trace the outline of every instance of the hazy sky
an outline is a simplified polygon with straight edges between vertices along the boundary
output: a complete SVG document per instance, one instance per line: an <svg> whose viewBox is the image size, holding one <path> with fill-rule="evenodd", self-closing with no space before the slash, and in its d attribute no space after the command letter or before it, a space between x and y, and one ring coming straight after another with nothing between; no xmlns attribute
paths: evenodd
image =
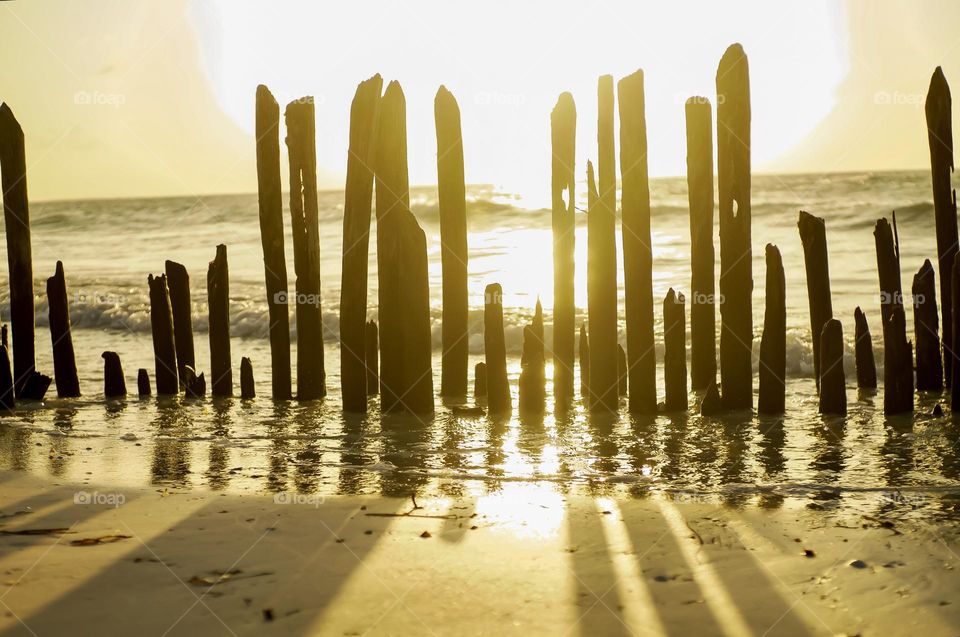
<svg viewBox="0 0 960 637"><path fill-rule="evenodd" d="M10 104L26 131L30 192L34 199L252 192L256 189L252 128L255 85L266 82L282 103L311 93L317 100L318 161L321 187L342 188L346 154L349 103L357 82L377 72L401 82L407 94L411 182L435 183L434 92L443 83L458 97L462 113L467 181L494 184L522 193L538 204L546 202L549 180L549 113L560 91L573 91L578 110L578 165L596 155L596 80L607 72L619 78L638 68L645 69L650 171L655 175L682 175L684 163L683 101L692 94L714 98L716 65L727 44L741 41L750 59L755 170L798 171L925 168L929 162L922 105L931 71L940 64L953 85L960 86L960 6L955 0L873 0L782 2L451 2L270 2L238 0L123 0L88 2L54 1L0 3L0 98Z"/></svg>

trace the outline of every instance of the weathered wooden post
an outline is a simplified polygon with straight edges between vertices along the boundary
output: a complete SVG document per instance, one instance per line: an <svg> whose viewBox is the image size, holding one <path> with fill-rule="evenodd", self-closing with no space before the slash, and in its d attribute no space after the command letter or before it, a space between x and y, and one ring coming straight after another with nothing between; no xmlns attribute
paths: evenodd
<svg viewBox="0 0 960 637"><path fill-rule="evenodd" d="M929 260L925 261L913 279L911 290L913 306L916 361L916 389L922 391L943 391L943 371L940 347L939 327L937 310L935 272Z"/></svg>
<svg viewBox="0 0 960 637"><path fill-rule="evenodd" d="M617 362L618 368L618 387L620 398L628 396L628 388L627 359L626 352L622 345L618 344L618 358Z"/></svg>
<svg viewBox="0 0 960 637"><path fill-rule="evenodd" d="M551 115L552 172L551 188L552 194L552 219L554 274L553 339L554 375L554 397L558 409L564 409L574 395L574 361L576 332L574 286L575 256L575 147L576 109L572 95L566 91L559 96Z"/></svg>
<svg viewBox="0 0 960 637"><path fill-rule="evenodd" d="M524 414L543 414L545 409L545 357L543 315L541 303L538 298L532 324L525 327L523 337L521 364L521 372L519 382L519 411Z"/></svg>
<svg viewBox="0 0 960 637"><path fill-rule="evenodd" d="M166 276L162 275L155 277L151 274L148 279L151 313L151 324L155 361L155 373L158 395L176 395L179 391L179 380L173 321L167 285Z"/></svg>
<svg viewBox="0 0 960 637"><path fill-rule="evenodd" d="M291 398L290 334L286 264L285 264L279 138L279 105L265 85L258 85L256 95L256 124L255 128L259 202L259 219L264 260L265 278L269 316L269 331L271 355L272 392L274 400L286 400Z"/></svg>
<svg viewBox="0 0 960 637"><path fill-rule="evenodd" d="M774 245L768 243L765 250L766 262L766 281L764 325L760 348L758 413L770 415L781 414L785 411L786 328L785 274L779 249Z"/></svg>
<svg viewBox="0 0 960 637"><path fill-rule="evenodd" d="M503 326L502 289L498 283L486 285L485 294L484 323L484 340L488 411L492 414L504 414L511 412L512 404L506 366L506 353Z"/></svg>
<svg viewBox="0 0 960 637"><path fill-rule="evenodd" d="M886 219L879 219L876 223L874 234L876 247L884 343L884 413L889 415L913 410L913 360L911 344L906 337L906 328L900 272L898 240L896 234L896 219L894 213L892 229Z"/></svg>
<svg viewBox="0 0 960 637"><path fill-rule="evenodd" d="M366 391L366 395L377 395L379 392L379 371L378 358L379 354L378 331L377 323L372 320L366 323L365 334L365 357Z"/></svg>
<svg viewBox="0 0 960 637"><path fill-rule="evenodd" d="M691 389L703 390L716 381L717 366L716 359L715 295L716 291L714 273L715 262L714 239L713 133L711 104L707 98L698 96L687 99L685 106L687 155L686 159L691 243L691 306L690 310L691 340Z"/></svg>
<svg viewBox="0 0 960 637"><path fill-rule="evenodd" d="M30 221L23 130L8 105L4 102L0 107L0 175L2 187L10 289L10 313L13 332L13 374L16 398L26 400L42 400L51 380L35 371L35 317Z"/></svg>
<svg viewBox="0 0 960 637"><path fill-rule="evenodd" d="M137 380L138 388L138 396L142 398L151 396L151 390L148 372L145 368L139 368Z"/></svg>
<svg viewBox="0 0 960 637"><path fill-rule="evenodd" d="M71 324L69 312L69 304L62 261L57 261L55 275L47 279L48 312L54 362L54 377L59 399L81 396L71 332Z"/></svg>
<svg viewBox="0 0 960 637"><path fill-rule="evenodd" d="M297 328L297 400L311 400L321 398L326 395L324 361L322 309L320 299L320 260L318 204L317 200L315 112L313 97L303 97L288 104L285 111L286 134L290 171L290 204L296 284L295 312Z"/></svg>
<svg viewBox="0 0 960 637"><path fill-rule="evenodd" d="M845 386L845 376L843 366L843 346L842 327L840 321L831 318L824 324L819 342L821 350L820 359L821 363L820 374L820 392L819 411L823 414L845 415L847 411L847 404Z"/></svg>
<svg viewBox="0 0 960 637"><path fill-rule="evenodd" d="M642 69L618 81L618 99L620 119L620 157L622 188L621 198L625 312L629 386L629 409L631 413L654 414L657 410L656 362L654 343L654 302L652 284L651 218L647 156L647 138L645 114L644 75ZM603 164L601 163L601 188L603 188ZM614 250L609 258L616 259ZM613 127L611 113L609 126Z"/></svg>
<svg viewBox="0 0 960 637"><path fill-rule="evenodd" d="M105 398L118 398L125 397L127 393L121 362L119 356L116 352L106 351L101 354L104 361L104 394Z"/></svg>
<svg viewBox="0 0 960 637"><path fill-rule="evenodd" d="M183 385L185 396L192 398L201 398L205 396L206 392L206 382L204 373L197 374L194 368L190 366L183 367L183 375L180 379Z"/></svg>
<svg viewBox="0 0 960 637"><path fill-rule="evenodd" d="M855 323L855 352L858 387L865 389L877 389L877 376L871 336L865 315L859 306L854 311Z"/></svg>
<svg viewBox="0 0 960 637"><path fill-rule="evenodd" d="M960 252L955 256L951 279L952 288L951 295L953 306L951 315L952 319L951 329L953 334L960 334ZM951 412L960 412L960 373L954 373L951 377ZM960 355L954 347L949 351L950 359L950 366L956 371L960 371Z"/></svg>
<svg viewBox="0 0 960 637"><path fill-rule="evenodd" d="M232 364L230 340L229 277L226 245L221 244L216 247L215 259L208 264L207 285L209 316L209 326L208 330L211 360L211 395L216 396L232 396Z"/></svg>
<svg viewBox="0 0 960 637"><path fill-rule="evenodd" d="M825 323L833 317L830 284L827 246L824 220L801 210L799 214L798 229L803 244L813 348L814 370L818 391L821 365L820 356L820 337Z"/></svg>
<svg viewBox="0 0 960 637"><path fill-rule="evenodd" d="M437 157L442 277L442 362L441 395L463 397L467 392L468 356L469 339L468 332L468 254L464 165L460 113L456 98L442 85L436 95L434 104L437 141Z"/></svg>
<svg viewBox="0 0 960 637"><path fill-rule="evenodd" d="M589 407L590 395L590 353L589 340L586 323L581 323L579 337L580 384L581 397L585 405Z"/></svg>
<svg viewBox="0 0 960 637"><path fill-rule="evenodd" d="M951 185L951 178L954 168L952 122L952 100L950 90L942 69L938 66L932 75L926 100L925 108L931 163L931 171L940 282L942 323L943 365L947 386L952 387L952 368L949 362L955 339L952 327L952 265L958 250L957 210L955 193Z"/></svg>
<svg viewBox="0 0 960 637"><path fill-rule="evenodd" d="M245 400L254 399L256 395L253 368L250 358L246 357L242 357L240 368L241 392L241 398Z"/></svg>
<svg viewBox="0 0 960 637"><path fill-rule="evenodd" d="M196 365L192 321L192 303L188 271L182 264L167 259L165 263L165 269L173 323L178 366L178 375L182 386L185 382L185 367L196 369Z"/></svg>
<svg viewBox="0 0 960 637"><path fill-rule="evenodd" d="M600 202L601 198L596 188L592 164L588 161L588 323L590 346L590 409L598 411L616 411L618 404L618 383L616 365L617 327L615 234L615 213Z"/></svg>
<svg viewBox="0 0 960 637"><path fill-rule="evenodd" d="M0 415L10 412L15 408L15 394L11 364L6 343L0 345Z"/></svg>
<svg viewBox="0 0 960 637"><path fill-rule="evenodd" d="M486 398L487 394L486 376L486 363L482 361L476 364L474 368L474 399Z"/></svg>
<svg viewBox="0 0 960 637"><path fill-rule="evenodd" d="M717 129L720 251L721 269L719 289L721 318L720 357L721 394L724 405L730 409L749 408L752 403L752 291L751 208L750 95L748 60L741 46L735 43L726 50L718 67L716 83L717 95Z"/></svg>
<svg viewBox="0 0 960 637"><path fill-rule="evenodd" d="M665 397L664 406L667 411L681 411L687 409L686 355L685 300L682 293L677 293L670 287L663 303L664 343L664 375Z"/></svg>
<svg viewBox="0 0 960 637"><path fill-rule="evenodd" d="M351 104L349 142L344 207L342 269L340 308L341 389L344 411L362 413L367 410L367 397L371 389L367 364L368 355L366 315L367 311L368 263L377 127L383 79L377 74L359 84Z"/></svg>

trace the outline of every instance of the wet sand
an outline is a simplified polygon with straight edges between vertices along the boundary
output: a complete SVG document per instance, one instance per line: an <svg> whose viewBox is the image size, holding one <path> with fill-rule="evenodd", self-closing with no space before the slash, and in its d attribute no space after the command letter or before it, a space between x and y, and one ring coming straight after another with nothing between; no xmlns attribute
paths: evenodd
<svg viewBox="0 0 960 637"><path fill-rule="evenodd" d="M960 627L960 545L955 528L901 520L893 522L861 514L831 515L807 508L739 509L667 498L615 499L557 495L545 499L504 493L483 498L433 498L417 501L371 496L244 495L149 487L115 489L65 483L21 472L0 472L0 635L102 634L116 630L141 635L166 634L514 634L951 635Z"/></svg>

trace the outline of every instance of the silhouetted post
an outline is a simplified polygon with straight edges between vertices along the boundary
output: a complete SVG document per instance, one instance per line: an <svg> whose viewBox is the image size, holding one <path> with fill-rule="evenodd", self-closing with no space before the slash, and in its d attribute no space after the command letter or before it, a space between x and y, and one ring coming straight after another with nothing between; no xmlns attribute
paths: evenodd
<svg viewBox="0 0 960 637"><path fill-rule="evenodd" d="M618 81L618 99L620 119L620 159L622 186L621 200L625 311L629 385L629 409L631 413L654 414L657 410L656 361L654 342L654 303L652 285L651 223L647 155L647 138L645 116L644 76L642 69ZM603 165L601 161L601 189L603 189ZM615 251L611 251L610 258L615 260ZM612 112L608 126L612 127Z"/></svg>
<svg viewBox="0 0 960 637"><path fill-rule="evenodd" d="M615 238L614 212L600 203L595 183L592 164L588 161L588 324L590 343L590 409L616 411L618 404L618 382L616 366L617 328Z"/></svg>
<svg viewBox="0 0 960 637"><path fill-rule="evenodd" d="M717 366L716 359L715 294L714 210L712 118L711 104L706 97L690 97L685 104L687 147L687 179L690 214L691 256L691 389L696 390L704 389L716 381Z"/></svg>
<svg viewBox="0 0 960 637"><path fill-rule="evenodd" d="M685 303L684 295L670 288L663 303L664 343L664 363L665 409L669 411L681 411L687 408Z"/></svg>
<svg viewBox="0 0 960 637"><path fill-rule="evenodd" d="M4 347L9 348L8 331L8 327L5 322L0 328L0 343Z"/></svg>
<svg viewBox="0 0 960 637"><path fill-rule="evenodd" d="M241 398L245 400L254 399L256 395L253 369L251 359L247 357L241 357L240 373L241 393Z"/></svg>
<svg viewBox="0 0 960 637"><path fill-rule="evenodd" d="M884 343L884 413L889 415L913 410L913 366L911 346L906 337L906 328L899 260L899 248L896 233L896 219L893 215L893 228L885 219L879 219L876 223L874 234L876 247Z"/></svg>
<svg viewBox="0 0 960 637"><path fill-rule="evenodd" d="M765 312L763 331L760 348L758 412L762 414L782 414L785 410L786 329L785 274L779 249L774 245L768 243L765 250L766 264Z"/></svg>
<svg viewBox="0 0 960 637"><path fill-rule="evenodd" d="M178 369L176 353L173 320L170 305L166 276L162 275L156 277L149 275L148 280L151 309L151 324L155 361L155 373L158 395L175 395L179 393Z"/></svg>
<svg viewBox="0 0 960 637"><path fill-rule="evenodd" d="M125 397L127 393L123 371L119 356L116 352L106 351L101 354L104 361L104 394L105 398L118 398Z"/></svg>
<svg viewBox="0 0 960 637"><path fill-rule="evenodd" d="M405 100L400 84L394 81L389 84L381 101L376 167L376 196L380 349L381 353L381 405L384 412L403 410L419 414L432 412L434 408L431 357L432 353L426 237L409 207L409 186L407 165Z"/></svg>
<svg viewBox="0 0 960 637"><path fill-rule="evenodd" d="M799 214L798 228L803 245L813 346L814 372L819 392L820 365L820 337L825 323L833 317L830 284L827 246L824 220L801 210Z"/></svg>
<svg viewBox="0 0 960 637"><path fill-rule="evenodd" d="M145 368L140 368L138 371L137 383L138 387L138 394L141 398L151 396L151 390L148 372Z"/></svg>
<svg viewBox="0 0 960 637"><path fill-rule="evenodd" d="M366 346L367 328L366 324L369 244L375 157L375 145L382 81L379 73L361 83L356 90L350 109L350 132L344 205L342 269L340 311L341 386L344 411L363 413L367 408L367 396L371 390L366 362L369 354Z"/></svg>
<svg viewBox="0 0 960 637"><path fill-rule="evenodd" d="M26 167L23 131L8 105L4 102L0 107L0 174L2 187L10 289L10 314L13 332L13 374L16 398L28 400L42 400L49 383L49 378L44 385L43 377L35 378L35 316L30 222L26 175Z"/></svg>
<svg viewBox="0 0 960 637"><path fill-rule="evenodd" d="M945 375L947 387L951 387L952 369L950 363L950 351L955 340L952 328L952 314L951 277L953 262L958 250L957 210L955 193L951 185L951 176L954 169L952 123L952 100L949 87L941 68L937 66L931 78L925 108L931 163L932 186L937 240L942 316L943 370Z"/></svg>
<svg viewBox="0 0 960 637"><path fill-rule="evenodd" d="M618 358L617 362L618 366L618 387L620 397L626 397L628 394L628 386L627 359L626 352L622 345L618 344Z"/></svg>
<svg viewBox="0 0 960 637"><path fill-rule="evenodd" d="M205 396L206 392L206 381L203 373L197 374L194 368L190 366L183 367L183 377L181 378L186 396L193 398L201 398Z"/></svg>
<svg viewBox="0 0 960 637"><path fill-rule="evenodd" d="M437 141L438 190L441 242L442 288L442 365L441 394L445 396L465 396L467 392L468 355L468 254L464 166L460 114L456 98L442 85L435 96L435 117Z"/></svg>
<svg viewBox="0 0 960 637"><path fill-rule="evenodd" d="M519 383L519 409L522 414L543 414L545 409L545 358L543 316L541 303L538 299L532 324L524 327L521 362L521 371Z"/></svg>
<svg viewBox="0 0 960 637"><path fill-rule="evenodd" d="M486 375L486 363L482 361L476 364L474 370L474 399L486 398L487 394Z"/></svg>
<svg viewBox="0 0 960 637"><path fill-rule="evenodd" d="M272 393L274 399L286 400L291 398L290 332L287 299L287 278L284 248L279 138L279 105L265 85L258 85L256 95L256 124L255 128L259 202L259 218L264 259L265 279L269 317L269 332L271 355Z"/></svg>
<svg viewBox="0 0 960 637"><path fill-rule="evenodd" d="M939 327L937 311L935 273L932 264L926 259L912 281L912 296L915 327L916 371L916 390L943 391L943 369L940 348Z"/></svg>
<svg viewBox="0 0 960 637"><path fill-rule="evenodd" d="M196 368L192 323L192 304L189 280L189 276L186 269L182 264L167 260L164 264L173 321L178 367L178 374L181 384L185 384L185 367Z"/></svg>
<svg viewBox="0 0 960 637"><path fill-rule="evenodd" d="M575 145L576 111L574 100L570 93L564 92L559 97L551 115L552 171L551 185L552 199L552 219L554 274L553 338L554 376L554 393L556 406L561 409L574 397L574 362L576 332L575 317L574 282L575 260Z"/></svg>
<svg viewBox="0 0 960 637"><path fill-rule="evenodd" d="M858 387L866 389L877 389L877 376L871 336L865 315L859 306L854 311L855 323L855 351Z"/></svg>
<svg viewBox="0 0 960 637"><path fill-rule="evenodd" d="M4 414L11 411L15 408L15 394L10 360L7 345L5 343L0 346L0 415Z"/></svg>
<svg viewBox="0 0 960 637"><path fill-rule="evenodd" d="M366 395L377 395L379 392L379 378L378 359L379 353L378 332L377 323L372 320L366 323L365 334L365 357L366 391Z"/></svg>
<svg viewBox="0 0 960 637"><path fill-rule="evenodd" d="M55 275L47 279L48 314L54 361L54 377L59 398L77 397L81 396L71 332L68 298L62 261L57 261Z"/></svg>
<svg viewBox="0 0 960 637"><path fill-rule="evenodd" d="M734 409L751 407L752 401L752 297L751 202L750 122L751 118L748 60L740 44L734 44L727 49L720 62L717 73L717 126L720 256L721 263L720 286L721 335L720 340L721 396L725 407Z"/></svg>
<svg viewBox="0 0 960 637"><path fill-rule="evenodd" d="M590 395L589 387L590 385L590 353L589 340L586 323L581 323L579 337L580 388L581 397L585 404L589 407Z"/></svg>
<svg viewBox="0 0 960 637"><path fill-rule="evenodd" d="M320 260L318 204L317 199L315 114L313 97L304 97L288 104L285 113L290 174L290 204L296 284L297 364L297 400L311 400L321 398L326 394L325 383L322 310L320 300Z"/></svg>
<svg viewBox="0 0 960 637"><path fill-rule="evenodd" d="M495 283L486 286L485 293L484 324L484 342L487 383L487 402L489 414L501 414L508 413L512 410L511 397L506 366L506 355L503 326L502 289L500 285Z"/></svg>
<svg viewBox="0 0 960 637"><path fill-rule="evenodd" d="M208 264L207 285L209 316L209 338L211 361L211 395L216 396L232 396L232 364L230 340L229 276L226 245L221 244L216 247L215 259Z"/></svg>
<svg viewBox="0 0 960 637"><path fill-rule="evenodd" d="M824 324L819 342L821 351L820 356L821 365L820 378L820 392L819 411L823 414L845 415L847 411L847 404L845 386L845 376L843 366L843 346L842 327L840 321L831 318Z"/></svg>
<svg viewBox="0 0 960 637"><path fill-rule="evenodd" d="M954 258L951 281L952 286L951 295L953 306L951 315L952 319L952 324L951 326L953 334L960 334L960 251ZM956 412L960 412L960 373L956 373L951 376L951 411ZM950 360L950 365L955 370L960 370L960 356L955 348L951 348L949 352Z"/></svg>

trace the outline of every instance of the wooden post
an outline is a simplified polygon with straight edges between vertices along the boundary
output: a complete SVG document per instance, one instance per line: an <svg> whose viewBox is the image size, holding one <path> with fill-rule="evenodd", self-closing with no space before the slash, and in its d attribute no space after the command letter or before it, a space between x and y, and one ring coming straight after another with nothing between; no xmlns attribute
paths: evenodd
<svg viewBox="0 0 960 637"><path fill-rule="evenodd" d="M16 398L27 400L42 400L49 383L49 378L44 386L43 377L34 378L37 374L35 367L35 318L31 238L23 130L8 105L4 102L0 107L0 176L2 187L10 289L10 313L13 332L13 375Z"/></svg>
<svg viewBox="0 0 960 637"><path fill-rule="evenodd" d="M167 285L166 276L162 275L156 277L149 275L148 280L151 309L151 324L155 361L155 373L158 395L175 395L179 393L178 367L176 355L174 328Z"/></svg>
<svg viewBox="0 0 960 637"><path fill-rule="evenodd" d="M874 234L876 247L884 343L884 413L888 415L913 411L913 360L910 342L906 339L906 327L900 271L898 240L896 234L896 219L894 214L892 228L886 219L879 219L876 223Z"/></svg>
<svg viewBox="0 0 960 637"><path fill-rule="evenodd" d="M521 373L519 383L519 411L524 414L543 414L545 410L545 355L542 305L538 299L532 324L525 327L523 338L521 362Z"/></svg>
<svg viewBox="0 0 960 637"><path fill-rule="evenodd" d="M877 389L877 376L871 336L865 315L859 306L854 311L855 323L855 350L858 387L865 389Z"/></svg>
<svg viewBox="0 0 960 637"><path fill-rule="evenodd" d="M589 407L590 395L590 353L589 340L586 323L581 323L579 337L580 385L581 397L585 405Z"/></svg>
<svg viewBox="0 0 960 637"><path fill-rule="evenodd" d="M628 396L628 386L627 359L626 352L622 345L618 344L618 358L617 362L618 366L618 388L620 397L622 398Z"/></svg>
<svg viewBox="0 0 960 637"><path fill-rule="evenodd" d="M935 271L929 260L925 260L912 282L912 298L915 327L914 331L916 355L916 389L922 391L943 391L943 370L941 357L936 295Z"/></svg>
<svg viewBox="0 0 960 637"><path fill-rule="evenodd" d="M365 355L366 395L377 395L379 392L379 378L378 359L379 351L377 323L372 320L366 323L365 334Z"/></svg>
<svg viewBox="0 0 960 637"><path fill-rule="evenodd" d="M116 352L106 351L101 354L104 361L104 392L105 398L118 398L125 397L127 393L123 371L119 356Z"/></svg>
<svg viewBox="0 0 960 637"><path fill-rule="evenodd" d="M434 104L437 141L437 155L442 277L442 365L441 392L442 396L465 397L467 392L467 382L469 346L468 323L468 252L464 166L460 111L455 97L442 85L436 95Z"/></svg>
<svg viewBox="0 0 960 637"><path fill-rule="evenodd" d="M685 106L687 145L687 179L690 214L691 256L691 389L703 390L716 381L717 366L716 361L715 293L714 208L712 118L711 104L707 98L698 96L687 99Z"/></svg>
<svg viewBox="0 0 960 637"><path fill-rule="evenodd" d="M487 394L486 375L486 363L482 361L476 364L474 370L474 397L475 401L480 398L486 398Z"/></svg>
<svg viewBox="0 0 960 637"><path fill-rule="evenodd" d="M665 409L669 411L681 411L687 409L686 358L685 299L682 293L677 293L670 287L663 303L664 345L664 363Z"/></svg>
<svg viewBox="0 0 960 637"><path fill-rule="evenodd" d="M241 357L240 371L241 393L241 398L245 400L254 399L256 395L253 369L251 359L247 357Z"/></svg>
<svg viewBox="0 0 960 637"><path fill-rule="evenodd" d="M48 312L54 362L54 375L58 398L68 398L81 396L71 332L68 298L62 261L57 261L54 276L47 279Z"/></svg>
<svg viewBox="0 0 960 637"><path fill-rule="evenodd" d="M656 360L654 344L654 302L652 284L651 218L647 156L647 138L645 114L644 75L642 69L618 81L618 99L620 119L620 159L622 186L621 198L624 289L629 386L629 411L638 414L654 414L657 410ZM615 203L606 202L603 212L615 209ZM601 161L601 189L603 189L603 165ZM615 259L615 251L610 251L610 258ZM615 189L615 182L606 186ZM608 126L612 127L612 113Z"/></svg>
<svg viewBox="0 0 960 637"><path fill-rule="evenodd" d="M182 387L185 383L185 367L196 369L196 365L192 323L192 302L190 289L189 276L186 269L182 264L167 260L164 264L173 321L178 367L178 374Z"/></svg>
<svg viewBox="0 0 960 637"><path fill-rule="evenodd" d="M142 398L151 396L151 390L148 372L145 368L140 368L138 371L138 377L137 381L138 387L138 395Z"/></svg>
<svg viewBox="0 0 960 637"><path fill-rule="evenodd" d="M845 376L843 366L843 340L841 323L836 319L831 318L824 324L819 342L821 350L820 359L821 363L820 374L820 392L819 411L823 414L845 415L847 411L847 404L845 386Z"/></svg>
<svg viewBox="0 0 960 637"><path fill-rule="evenodd" d="M551 184L552 198L552 219L554 275L553 337L554 377L554 397L558 409L564 409L574 395L574 362L576 332L575 317L574 282L575 260L575 149L576 109L572 95L565 91L559 97L551 114L552 172Z"/></svg>
<svg viewBox="0 0 960 637"><path fill-rule="evenodd" d="M942 70L938 65L932 75L926 100L925 108L930 154L933 197L938 255L942 316L943 369L947 386L951 387L952 372L950 352L955 341L952 325L952 266L958 250L958 235L956 197L951 184L951 178L954 168L952 122L952 100L950 90Z"/></svg>
<svg viewBox="0 0 960 637"><path fill-rule="evenodd" d="M321 398L326 394L323 343L323 330L320 281L319 228L316 174L316 145L314 101L312 97L304 97L288 104L285 111L290 177L290 203L296 283L295 313L297 325L297 400L311 400Z"/></svg>
<svg viewBox="0 0 960 637"><path fill-rule="evenodd" d="M432 353L426 237L409 207L409 186L407 165L405 100L400 84L394 81L389 84L381 101L376 167L376 196L380 349L381 353L381 407L385 413L404 410L416 414L430 413L434 410L431 358Z"/></svg>
<svg viewBox="0 0 960 637"><path fill-rule="evenodd" d="M0 415L11 412L15 407L15 394L13 378L7 345L5 343L0 346Z"/></svg>
<svg viewBox="0 0 960 637"><path fill-rule="evenodd" d="M766 244L766 291L764 325L760 349L758 412L762 414L782 414L785 410L786 329L785 274L779 249L776 245Z"/></svg>
<svg viewBox="0 0 960 637"><path fill-rule="evenodd" d="M717 73L717 129L720 251L721 269L719 290L721 319L720 356L721 395L725 406L732 409L749 408L752 403L752 294L751 206L750 97L748 60L741 46L735 43L727 49L720 62Z"/></svg>
<svg viewBox="0 0 960 637"><path fill-rule="evenodd" d="M506 355L503 326L502 289L498 283L486 285L485 294L484 323L484 342L487 383L487 401L489 414L505 414L513 410L506 366Z"/></svg>
<svg viewBox="0 0 960 637"><path fill-rule="evenodd" d="M824 220L801 210L799 214L798 228L803 246L807 284L807 289L813 345L814 370L818 391L821 365L820 358L820 337L825 323L833 317L830 284L827 246Z"/></svg>
<svg viewBox="0 0 960 637"><path fill-rule="evenodd" d="M367 298L369 246L376 140L382 80L378 73L361 83L356 90L350 109L350 132L344 205L342 270L340 308L341 389L344 411L363 413L367 410L367 396L371 390L367 365L369 353L367 345Z"/></svg>
<svg viewBox="0 0 960 637"><path fill-rule="evenodd" d="M291 384L290 339L287 280L284 246L279 138L279 105L265 85L258 85L256 95L256 124L255 128L259 202L259 218L264 259L265 279L269 317L269 332L271 355L272 393L275 400L288 400L292 397Z"/></svg>
<svg viewBox="0 0 960 637"><path fill-rule="evenodd" d="M226 245L221 244L216 247L215 259L208 264L207 285L209 316L209 326L208 330L211 359L211 395L216 396L232 396L232 366L230 336L229 295L229 277Z"/></svg>
<svg viewBox="0 0 960 637"><path fill-rule="evenodd" d="M951 297L953 305L951 316L952 320L951 330L953 334L960 334L960 252L955 256L951 279ZM951 412L960 412L960 372L951 375ZM960 355L954 347L950 351L950 366L956 371L960 370Z"/></svg>
<svg viewBox="0 0 960 637"><path fill-rule="evenodd" d="M203 373L197 374L194 368L190 366L183 367L184 372L181 381L183 385L185 396L192 398L201 398L205 396L206 392L206 381Z"/></svg>

